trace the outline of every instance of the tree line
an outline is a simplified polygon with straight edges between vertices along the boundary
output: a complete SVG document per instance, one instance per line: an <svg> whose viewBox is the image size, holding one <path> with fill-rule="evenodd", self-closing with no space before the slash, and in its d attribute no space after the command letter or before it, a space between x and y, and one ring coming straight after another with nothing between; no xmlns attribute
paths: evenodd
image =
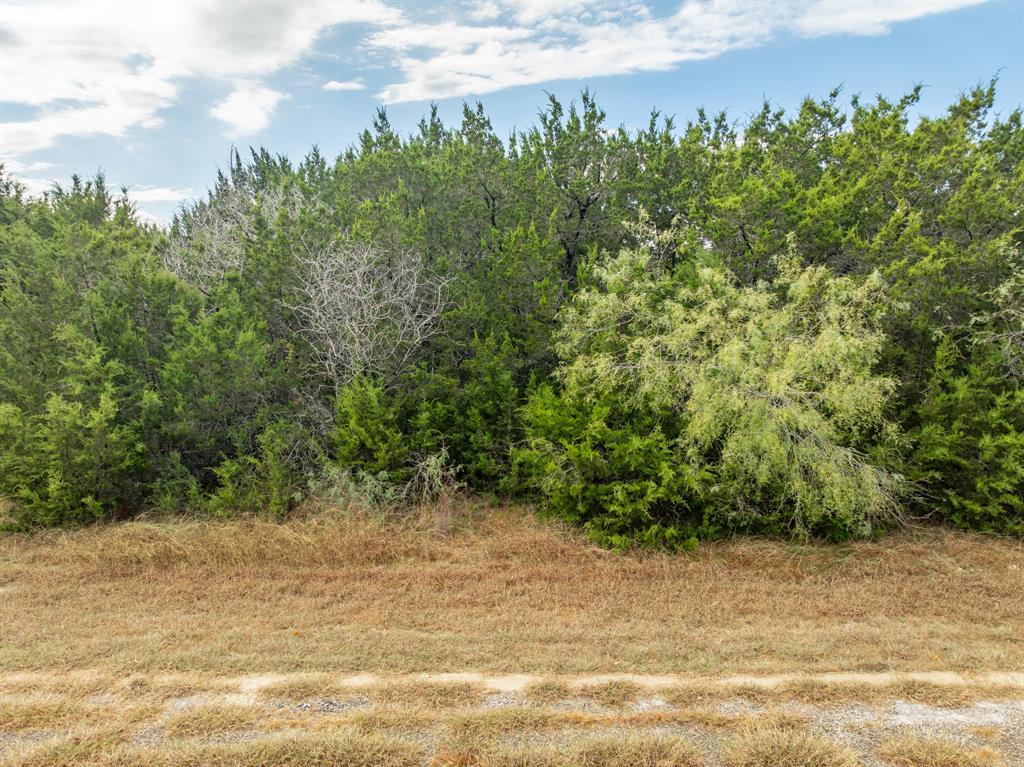
<svg viewBox="0 0 1024 767"><path fill-rule="evenodd" d="M66 525L148 511L284 515L308 498L344 492L378 503L400 502L456 483L474 492L520 497L581 526L600 544L682 547L737 531L834 540L873 535L916 517L982 531L1024 534L1024 142L1020 111L993 116L994 82L967 91L940 116L914 118L917 89L897 100L806 99L792 115L767 103L741 123L700 111L683 126L655 111L643 130L611 129L591 93L566 106L550 96L532 128L499 138L480 104L466 105L458 125L444 125L433 107L410 137L397 134L383 109L354 144L331 163L315 148L298 164L262 149L234 155L205 197L181 209L167 230L141 223L128 199L96 176L33 198L9 175L0 175L0 495L8 499L7 526Z"/></svg>

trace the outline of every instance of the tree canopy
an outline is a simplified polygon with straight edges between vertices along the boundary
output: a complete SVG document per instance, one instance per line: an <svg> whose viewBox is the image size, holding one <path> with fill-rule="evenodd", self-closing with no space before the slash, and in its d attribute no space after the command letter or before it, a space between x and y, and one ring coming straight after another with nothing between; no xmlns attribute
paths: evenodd
<svg viewBox="0 0 1024 767"><path fill-rule="evenodd" d="M402 490L432 475L476 491L530 498L610 545L679 545L740 531L839 539L873 534L912 516L993 532L1024 533L1024 137L1020 111L993 117L994 82L966 91L943 115L915 118L918 92L843 105L837 90L790 113L766 104L743 123L701 111L683 126L655 111L641 131L611 128L591 92L568 106L550 97L533 128L501 138L480 104L466 105L458 125L444 125L433 108L410 137L394 132L383 109L354 144L331 163L315 148L298 164L262 149L234 155L204 198L182 209L166 231L140 222L129 201L97 176L30 199L11 177L0 175L0 494L10 502L9 525L56 525L127 516L147 510L282 514L332 483Z"/></svg>

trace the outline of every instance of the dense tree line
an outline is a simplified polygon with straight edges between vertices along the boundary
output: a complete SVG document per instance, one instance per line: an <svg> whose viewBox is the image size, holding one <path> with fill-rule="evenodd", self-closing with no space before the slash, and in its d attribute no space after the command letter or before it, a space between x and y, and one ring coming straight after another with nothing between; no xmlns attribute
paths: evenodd
<svg viewBox="0 0 1024 767"><path fill-rule="evenodd" d="M967 528L1024 534L1024 140L1020 113L992 116L995 83L967 92L940 117L912 118L918 95L840 105L838 91L789 115L766 104L741 125L703 112L683 126L654 112L642 131L612 130L589 92L567 108L551 97L534 127L501 140L480 105L466 106L458 126L444 125L432 109L411 137L397 135L382 109L358 142L331 163L315 149L298 165L263 150L235 156L204 199L181 210L167 231L140 223L130 203L97 177L32 199L6 175L0 186L0 490L15 526L54 525L128 516L144 510L283 514L307 497L342 490L374 499L401 499L454 481L477 491L533 498L552 513L577 522L601 543L682 546L738 531L841 539L874 534L913 516Z"/></svg>

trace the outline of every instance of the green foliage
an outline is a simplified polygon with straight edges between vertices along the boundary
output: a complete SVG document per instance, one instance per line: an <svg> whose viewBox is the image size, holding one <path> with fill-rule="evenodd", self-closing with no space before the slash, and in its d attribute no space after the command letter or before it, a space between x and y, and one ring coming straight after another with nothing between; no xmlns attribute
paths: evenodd
<svg viewBox="0 0 1024 767"><path fill-rule="evenodd" d="M921 425L914 434L915 447L910 463L923 491L922 512L935 511L958 527L994 532L1009 532L1024 537L1024 391L1007 373L998 350L988 346L977 347L966 360L948 338L939 348L933 378L916 413Z"/></svg>
<svg viewBox="0 0 1024 767"><path fill-rule="evenodd" d="M288 363L287 349L276 355L266 327L259 317L252 317L238 292L231 286L225 286L210 298L215 308L196 317L181 313L176 316L170 348L160 371L160 394L164 406L162 426L164 442L172 445L187 469L206 486L213 482L210 474L223 458L257 453L259 436L270 424L289 415L292 367Z"/></svg>
<svg viewBox="0 0 1024 767"><path fill-rule="evenodd" d="M766 104L742 123L701 111L683 125L654 112L641 131L613 127L590 92L568 105L549 97L534 126L501 139L480 104L466 105L457 124L445 125L433 107L410 136L398 135L383 108L356 143L331 162L315 148L298 164L264 150L234 155L205 198L180 211L168 231L141 224L129 202L108 190L103 179L75 179L35 200L0 170L0 491L23 524L65 524L146 510L286 513L308 488L345 487L386 506L463 484L478 492L539 492L552 512L585 526L602 544L676 546L735 531L841 538L870 534L897 516L903 473L916 485L906 508L967 528L1020 531L1024 291L1024 131L1020 110L994 118L995 81L967 90L942 114L917 117L919 89L896 99L807 99L791 114Z"/></svg>
<svg viewBox="0 0 1024 767"><path fill-rule="evenodd" d="M126 513L139 501L139 476L144 476L145 458L136 423L125 423L116 382L121 370L116 362L104 361L101 348L69 327L62 327L54 340L62 348L64 359L55 391L47 397L40 412L33 415L10 403L0 403L0 493L19 501L18 519L29 525L56 525L94 520L108 513Z"/></svg>
<svg viewBox="0 0 1024 767"><path fill-rule="evenodd" d="M705 496L702 471L688 463L678 448L678 421L643 407L630 407L627 401L607 392L602 397L571 385L558 395L550 385L543 385L534 392L523 411L529 446L515 451L517 480L540 491L550 513L585 527L592 539L604 545L623 548L635 542L652 546L689 547L699 536L711 533L703 524Z"/></svg>
<svg viewBox="0 0 1024 767"><path fill-rule="evenodd" d="M218 483L206 502L208 510L219 516L232 516L244 512L265 511L274 516L281 517L303 497L303 478L289 454L295 446L297 435L288 433L293 430L287 423L274 423L257 436L255 452L223 460L214 470Z"/></svg>
<svg viewBox="0 0 1024 767"><path fill-rule="evenodd" d="M367 377L357 377L338 392L336 399L336 424L333 432L334 460L339 466L373 474L400 471L408 454L404 436L398 426L398 409L393 397L389 396L380 382Z"/></svg>
<svg viewBox="0 0 1024 767"><path fill-rule="evenodd" d="M443 375L418 371L409 380L412 408L410 440L419 455L429 455L443 450L458 467L463 478L475 487L493 488L507 472L511 449L518 436L518 409L521 396L515 378L517 363L516 349L507 334L500 343L493 335L483 339L476 337L470 342L469 357L460 365L457 375Z"/></svg>
<svg viewBox="0 0 1024 767"><path fill-rule="evenodd" d="M726 270L705 264L665 274L649 248L624 251L595 272L596 287L585 287L564 314L558 348L563 361L557 373L564 393L559 397L542 388L527 410L531 441L524 458L557 512L586 524L601 540L636 532L644 539L667 525L688 534L699 528L704 535L736 530L825 536L835 540L868 533L897 517L900 479L870 459L895 439L896 427L886 419L886 406L895 382L873 372L884 341L876 322L885 305L884 288L877 275L862 282L836 277L823 267L800 268L793 257L781 260L774 285L742 288Z"/></svg>

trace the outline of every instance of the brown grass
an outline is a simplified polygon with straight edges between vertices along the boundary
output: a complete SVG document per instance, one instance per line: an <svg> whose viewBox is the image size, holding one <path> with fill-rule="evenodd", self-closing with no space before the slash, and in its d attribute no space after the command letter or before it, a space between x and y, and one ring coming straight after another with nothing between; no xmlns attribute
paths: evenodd
<svg viewBox="0 0 1024 767"><path fill-rule="evenodd" d="M389 705L421 706L433 709L454 708L479 705L484 697L483 689L475 685L463 683L438 683L393 681L372 688L371 697L373 701Z"/></svg>
<svg viewBox="0 0 1024 767"><path fill-rule="evenodd" d="M90 717L91 712L87 708L74 702L62 700L29 700L24 702L6 701L0 702L0 733L19 734L36 731L66 730Z"/></svg>
<svg viewBox="0 0 1024 767"><path fill-rule="evenodd" d="M340 691L335 676L326 674L311 674L305 676L273 683L263 688L259 692L261 698L266 700L296 703L338 695ZM358 692L350 689L348 693L349 698Z"/></svg>
<svg viewBox="0 0 1024 767"><path fill-rule="evenodd" d="M790 729L774 729L752 730L736 738L727 746L724 764L728 767L858 767L859 761L854 753L826 739Z"/></svg>
<svg viewBox="0 0 1024 767"><path fill-rule="evenodd" d="M1019 542L937 530L920 531L837 548L752 540L711 544L692 554L615 554L595 548L559 526L542 524L520 510L469 506L445 536L421 521L385 521L355 514L318 516L287 522L135 522L76 531L0 536L0 671L89 669L109 675L168 670L210 675L312 671L389 673L457 670L571 673L626 671L706 675L855 670L992 670L1024 668L1024 550Z"/></svg>
<svg viewBox="0 0 1024 767"><path fill-rule="evenodd" d="M609 737L583 738L569 746L510 746L484 747L471 745L460 747L456 746L440 751L431 763L432 767L703 767L705 761L695 748L679 738L647 735L633 735L614 738Z"/></svg>
<svg viewBox="0 0 1024 767"><path fill-rule="evenodd" d="M166 735L178 738L205 738L243 731L250 731L260 726L267 719L261 710L253 706L225 705L211 703L192 707L172 715L164 723L162 729Z"/></svg>
<svg viewBox="0 0 1024 767"><path fill-rule="evenodd" d="M155 749L88 739L45 746L24 752L7 763L12 767L177 767L339 767L422 767L424 760L423 747L392 738L347 732L337 732L317 738L286 736L234 744L182 744Z"/></svg>
<svg viewBox="0 0 1024 767"><path fill-rule="evenodd" d="M738 699L761 705L783 702L805 703L823 707L855 702L863 704L880 705L898 700L916 702L938 707L962 707L981 701L1019 700L1024 697L1024 690L1020 686L964 684L942 684L913 680L902 680L878 683L870 682L838 682L811 680L799 680L772 685L686 684L672 687L661 693L667 701L679 707L701 706L732 699Z"/></svg>
<svg viewBox="0 0 1024 767"><path fill-rule="evenodd" d="M428 729L437 727L442 720L438 712L421 708L375 708L368 710L356 711L344 719L344 723L351 726L358 731L368 733L395 732L405 732Z"/></svg>
<svg viewBox="0 0 1024 767"><path fill-rule="evenodd" d="M877 754L893 767L995 767L1005 764L996 753L988 747L976 748L967 747L946 739L932 738L905 737L886 741L877 750Z"/></svg>
<svg viewBox="0 0 1024 767"><path fill-rule="evenodd" d="M998 727L987 725L969 725L966 729L972 736L989 741L999 741L1002 737L1002 733Z"/></svg>
<svg viewBox="0 0 1024 767"><path fill-rule="evenodd" d="M539 705L549 705L573 698L574 694L567 684L556 680L544 680L528 686L524 692L528 700Z"/></svg>
<svg viewBox="0 0 1024 767"><path fill-rule="evenodd" d="M579 688L578 693L582 698L590 700L607 707L623 707L636 701L642 692L642 688L633 682L616 680L601 684L593 685L584 685Z"/></svg>

